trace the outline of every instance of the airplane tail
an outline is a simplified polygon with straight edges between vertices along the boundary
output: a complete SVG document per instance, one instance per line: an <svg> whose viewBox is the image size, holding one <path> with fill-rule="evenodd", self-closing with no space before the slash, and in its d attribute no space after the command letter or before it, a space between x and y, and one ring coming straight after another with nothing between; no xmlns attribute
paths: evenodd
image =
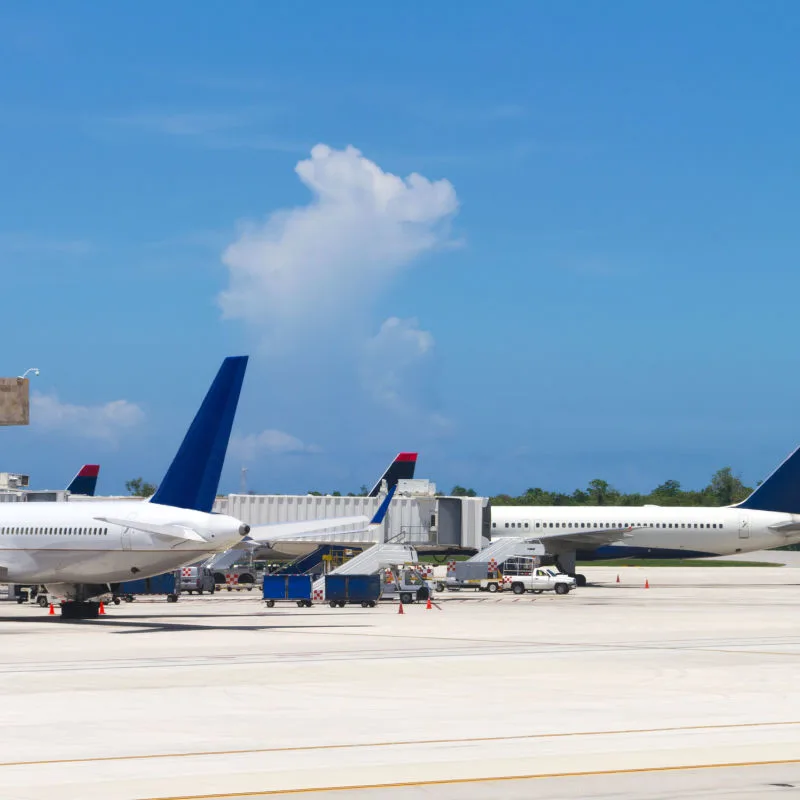
<svg viewBox="0 0 800 800"><path fill-rule="evenodd" d="M210 512L215 499L229 439L248 360L247 356L225 358L179 449L158 489L150 499L153 503L206 512Z"/></svg>
<svg viewBox="0 0 800 800"><path fill-rule="evenodd" d="M382 482L385 480L390 490L397 485L398 480L403 479L412 479L415 472L417 453L400 452L395 458L373 487L368 496L375 497L379 494Z"/></svg>
<svg viewBox="0 0 800 800"><path fill-rule="evenodd" d="M370 521L369 525L378 525L383 522L388 510L390 504L397 487L396 482L390 489L373 517Z"/></svg>
<svg viewBox="0 0 800 800"><path fill-rule="evenodd" d="M762 510L796 514L800 514L800 446L783 461L767 479L756 488L750 496L735 507L751 510Z"/></svg>
<svg viewBox="0 0 800 800"><path fill-rule="evenodd" d="M82 466L71 482L67 487L67 491L75 495L94 496L100 468L99 465L94 465L88 464Z"/></svg>

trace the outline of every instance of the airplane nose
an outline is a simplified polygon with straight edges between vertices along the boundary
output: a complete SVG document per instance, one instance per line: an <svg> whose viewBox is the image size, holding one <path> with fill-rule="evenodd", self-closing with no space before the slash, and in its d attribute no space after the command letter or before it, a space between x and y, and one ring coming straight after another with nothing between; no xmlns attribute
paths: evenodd
<svg viewBox="0 0 800 800"><path fill-rule="evenodd" d="M248 535L251 529L249 525L247 524L242 524L239 528L239 535L244 536Z"/></svg>

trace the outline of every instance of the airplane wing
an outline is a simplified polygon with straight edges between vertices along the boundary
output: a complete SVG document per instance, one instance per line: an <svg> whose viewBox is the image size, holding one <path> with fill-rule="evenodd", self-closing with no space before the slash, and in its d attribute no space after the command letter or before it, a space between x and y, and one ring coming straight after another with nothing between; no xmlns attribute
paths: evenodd
<svg viewBox="0 0 800 800"><path fill-rule="evenodd" d="M561 550L590 550L628 538L634 527L628 527L623 529L574 530L551 533L532 538L538 539L551 552Z"/></svg>
<svg viewBox="0 0 800 800"><path fill-rule="evenodd" d="M177 525L160 525L133 520L105 517L96 517L95 519L99 521L145 532L170 539L181 541L192 541L207 542L202 536L192 529Z"/></svg>
<svg viewBox="0 0 800 800"><path fill-rule="evenodd" d="M395 483L390 489L377 511L371 520L365 516L341 517L300 522L292 522L252 527L246 539L255 542L268 544L276 541L295 540L306 538L317 539L345 533L363 533L369 531L382 524L397 487ZM332 529L354 524L363 526L357 529L348 531L337 531Z"/></svg>

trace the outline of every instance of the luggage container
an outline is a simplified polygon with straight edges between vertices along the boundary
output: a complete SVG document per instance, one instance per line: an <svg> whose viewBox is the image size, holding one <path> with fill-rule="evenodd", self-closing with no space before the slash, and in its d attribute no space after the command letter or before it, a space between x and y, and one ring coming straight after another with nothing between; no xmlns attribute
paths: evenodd
<svg viewBox="0 0 800 800"><path fill-rule="evenodd" d="M379 574L362 575L340 574L330 574L325 577L325 596L330 606L343 608L347 603L360 603L362 607L375 607L381 594L381 579Z"/></svg>
<svg viewBox="0 0 800 800"><path fill-rule="evenodd" d="M295 601L298 607L312 607L312 575L265 575L263 581L263 598L269 608L273 607L278 600Z"/></svg>
<svg viewBox="0 0 800 800"><path fill-rule="evenodd" d="M180 587L176 581L175 573L171 572L156 576L124 582L120 584L114 593L114 598L121 598L128 602L132 602L136 596L147 595L166 595L167 602L177 602L180 591Z"/></svg>

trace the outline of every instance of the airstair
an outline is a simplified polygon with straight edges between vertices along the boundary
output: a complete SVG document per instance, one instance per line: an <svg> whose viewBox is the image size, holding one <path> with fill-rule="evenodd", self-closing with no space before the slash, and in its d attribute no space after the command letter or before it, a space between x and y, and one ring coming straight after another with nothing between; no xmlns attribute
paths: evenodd
<svg viewBox="0 0 800 800"><path fill-rule="evenodd" d="M318 546L315 550L299 557L275 570L272 574L295 575L306 574L315 571L323 562L325 556L341 557L348 548L338 545L332 545L324 544Z"/></svg>
<svg viewBox="0 0 800 800"><path fill-rule="evenodd" d="M539 540L519 537L503 537L495 540L492 544L480 551L464 563L487 563L492 562L498 565L513 557L533 557L545 555L545 548Z"/></svg>
<svg viewBox="0 0 800 800"><path fill-rule="evenodd" d="M404 544L385 543L374 545L333 570L328 574L373 574L389 567L393 567L418 560L417 551L410 545ZM325 578L321 576L313 585L312 598L317 601L324 600Z"/></svg>

